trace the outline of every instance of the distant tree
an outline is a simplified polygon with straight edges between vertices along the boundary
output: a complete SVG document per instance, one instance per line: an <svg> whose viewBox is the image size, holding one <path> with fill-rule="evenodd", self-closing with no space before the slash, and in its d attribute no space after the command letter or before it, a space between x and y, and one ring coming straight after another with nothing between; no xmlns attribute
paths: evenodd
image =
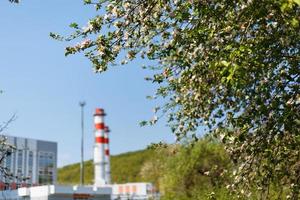
<svg viewBox="0 0 300 200"><path fill-rule="evenodd" d="M16 149L16 147L8 142L7 140L7 136L3 135L3 133L8 127L16 118L16 115L13 115L9 120L0 125L0 173L2 180L6 184L8 188L10 184L14 182L18 185L19 184L24 183L31 177L25 177L24 174L14 174L7 166L5 160L6 160L13 155L11 154L14 153Z"/></svg>
<svg viewBox="0 0 300 200"><path fill-rule="evenodd" d="M197 129L202 126L215 133L221 138L232 158L238 166L235 172L235 183L228 185L231 189L245 195L251 195L250 189L254 184L261 192L261 199L268 199L271 183L277 183L290 192L287 197L291 199L299 199L300 183L300 94L299 90L300 76L300 17L300 0L176 0L172 1L166 0L101 0L97 1L85 0L86 4L94 5L99 14L89 21L85 27L81 28L75 22L70 25L76 31L69 37L65 38L51 32L53 38L66 41L83 40L77 44L66 48L66 55L82 52L92 63L96 72L103 72L119 62L125 64L139 56L146 59L156 61L154 65L148 67L158 72L152 77L147 79L159 85L155 98L162 97L168 99L167 104L155 110L168 115L171 128L179 139L191 135L197 139ZM155 124L157 116L150 122Z"/></svg>
<svg viewBox="0 0 300 200"><path fill-rule="evenodd" d="M14 181L17 180L22 179L21 177L17 176L14 175L5 165L5 159L7 159L7 157L11 156L11 155L14 151L16 149L15 146L12 145L7 142L7 137L3 135L0 135L0 174L3 179L8 180ZM3 131L5 131L10 123L14 121L16 117L14 114L9 120L0 125L0 134L3 134Z"/></svg>
<svg viewBox="0 0 300 200"><path fill-rule="evenodd" d="M4 132L12 122L16 119L16 115L14 114L9 120L4 122L1 124L0 125L0 176L4 182L8 185L12 182L22 183L28 179L28 177L24 177L23 174L20 174L16 175L12 172L10 170L6 165L5 160L12 155L12 154L16 149L17 148L13 145L7 142L7 136L4 135ZM2 89L1 91L0 89L0 94L3 93Z"/></svg>
<svg viewBox="0 0 300 200"><path fill-rule="evenodd" d="M15 149L15 147L7 142L7 138L4 136L0 136L0 173L2 177L6 179L10 179L13 178L13 174L10 171L5 165L5 162L4 162L7 157L11 156L12 153Z"/></svg>
<svg viewBox="0 0 300 200"><path fill-rule="evenodd" d="M8 184L13 181L22 182L27 181L29 177L25 177L21 174L17 175L13 174L4 164L5 164L5 159L10 156L15 151L16 147L12 145L7 142L7 137L3 135L1 135L11 122L15 120L16 116L14 115L6 122L5 122L1 125L0 126L0 173L3 179L7 180L9 181L5 183ZM9 2L14 3L18 3L21 1L19 0L9 0ZM4 91L0 90L0 94Z"/></svg>
<svg viewBox="0 0 300 200"><path fill-rule="evenodd" d="M8 180L12 179L11 180L19 179L19 177L14 175L8 168L4 166L4 162L7 157L10 156L15 149L15 147L7 142L7 138L3 135L0 135L0 173L2 177L3 178ZM0 134L4 131L11 122L15 119L15 114L11 119L4 123L0 127ZM21 1L17 0L9 0L9 2L15 3L19 3ZM4 91L0 90L0 94L1 93Z"/></svg>

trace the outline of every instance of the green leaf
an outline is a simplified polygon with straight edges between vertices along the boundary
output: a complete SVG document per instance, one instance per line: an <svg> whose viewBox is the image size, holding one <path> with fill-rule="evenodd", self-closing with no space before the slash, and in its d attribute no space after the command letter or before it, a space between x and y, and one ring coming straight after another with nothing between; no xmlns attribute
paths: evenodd
<svg viewBox="0 0 300 200"><path fill-rule="evenodd" d="M71 23L69 26L72 28L78 29L78 24L76 23Z"/></svg>
<svg viewBox="0 0 300 200"><path fill-rule="evenodd" d="M90 0L84 0L84 4L91 4L93 2Z"/></svg>
<svg viewBox="0 0 300 200"><path fill-rule="evenodd" d="M143 126L146 126L148 123L148 121L142 121L138 124L142 127Z"/></svg>

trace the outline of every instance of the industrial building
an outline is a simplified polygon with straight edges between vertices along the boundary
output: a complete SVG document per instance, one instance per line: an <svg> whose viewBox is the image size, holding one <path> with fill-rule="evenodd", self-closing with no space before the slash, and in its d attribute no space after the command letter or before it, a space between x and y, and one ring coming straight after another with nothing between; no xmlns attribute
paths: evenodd
<svg viewBox="0 0 300 200"><path fill-rule="evenodd" d="M15 181L10 182L10 187L0 192L0 200L19 200L23 199L30 200L71 200L75 199L98 200L138 200L159 199L152 184L148 183L111 184L109 137L110 130L104 121L105 113L103 109L97 108L94 114L94 135L95 137L93 161L94 159L94 184L89 186L65 186L56 184L57 172L57 143L23 138L12 137L8 136L8 142L16 147L16 151L9 157L5 161L4 165L12 172L16 175L21 174L31 178L20 184ZM3 176L1 181L6 182Z"/></svg>
<svg viewBox="0 0 300 200"><path fill-rule="evenodd" d="M0 192L0 199L3 200L73 200L77 199L94 200L111 200L111 187L104 187L98 188L91 186L84 186L80 187L76 186L72 186L50 185L46 185L44 186L24 187L13 190L8 190Z"/></svg>
<svg viewBox="0 0 300 200"><path fill-rule="evenodd" d="M9 136L5 136L7 139L7 143L13 145L16 149L11 154L7 156L3 163L3 164L12 175L11 177L3 177L2 173L1 175L0 189L4 190L4 187L12 189L15 189L21 185L23 186L28 185L28 186L35 185L55 184L57 179L57 143L55 142L45 141L25 138ZM26 177L23 182L14 177ZM6 184L9 183L9 185Z"/></svg>

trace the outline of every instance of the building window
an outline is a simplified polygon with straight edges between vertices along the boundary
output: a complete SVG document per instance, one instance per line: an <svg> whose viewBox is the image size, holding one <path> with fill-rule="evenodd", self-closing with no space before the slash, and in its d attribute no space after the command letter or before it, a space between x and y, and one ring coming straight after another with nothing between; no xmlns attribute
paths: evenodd
<svg viewBox="0 0 300 200"><path fill-rule="evenodd" d="M23 150L18 150L18 154L17 165L17 174L20 174L18 175L22 174L22 170L23 158Z"/></svg>
<svg viewBox="0 0 300 200"><path fill-rule="evenodd" d="M33 166L33 152L31 151L29 151L28 156L28 175L30 182L32 182L32 178Z"/></svg>
<svg viewBox="0 0 300 200"><path fill-rule="evenodd" d="M11 171L11 163L12 157L11 159L12 155L8 155L6 158L6 167L8 171Z"/></svg>
<svg viewBox="0 0 300 200"><path fill-rule="evenodd" d="M46 184L53 183L54 165L54 153L52 152L39 152L39 159L38 164L39 162L39 184Z"/></svg>

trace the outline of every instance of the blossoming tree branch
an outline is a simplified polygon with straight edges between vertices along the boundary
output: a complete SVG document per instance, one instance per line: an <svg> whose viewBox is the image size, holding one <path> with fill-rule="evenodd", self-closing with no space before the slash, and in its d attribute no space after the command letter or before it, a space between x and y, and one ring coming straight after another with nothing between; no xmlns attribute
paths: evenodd
<svg viewBox="0 0 300 200"><path fill-rule="evenodd" d="M189 137L196 139L200 136L198 132L200 126L212 133L222 141L236 166L233 183L228 188L241 194L251 196L254 187L259 189L262 198L269 197L269 187L281 185L283 189L280 195L287 194L290 199L298 199L300 188L300 132L300 95L299 91L300 73L300 25L300 2L296 0L236 0L232 1L218 0L103 0L96 1L85 0L85 4L94 5L99 14L82 27L75 23L70 24L74 31L72 35L65 37L51 32L53 38L70 42L70 46L66 47L66 55L82 52L91 62L95 71L101 73L118 64L126 64L138 57L145 59L145 63L156 63L148 67L156 72L154 76L146 78L159 86L153 98L165 98L167 103L156 108L157 113L162 113L168 116L169 125L178 139Z"/></svg>

